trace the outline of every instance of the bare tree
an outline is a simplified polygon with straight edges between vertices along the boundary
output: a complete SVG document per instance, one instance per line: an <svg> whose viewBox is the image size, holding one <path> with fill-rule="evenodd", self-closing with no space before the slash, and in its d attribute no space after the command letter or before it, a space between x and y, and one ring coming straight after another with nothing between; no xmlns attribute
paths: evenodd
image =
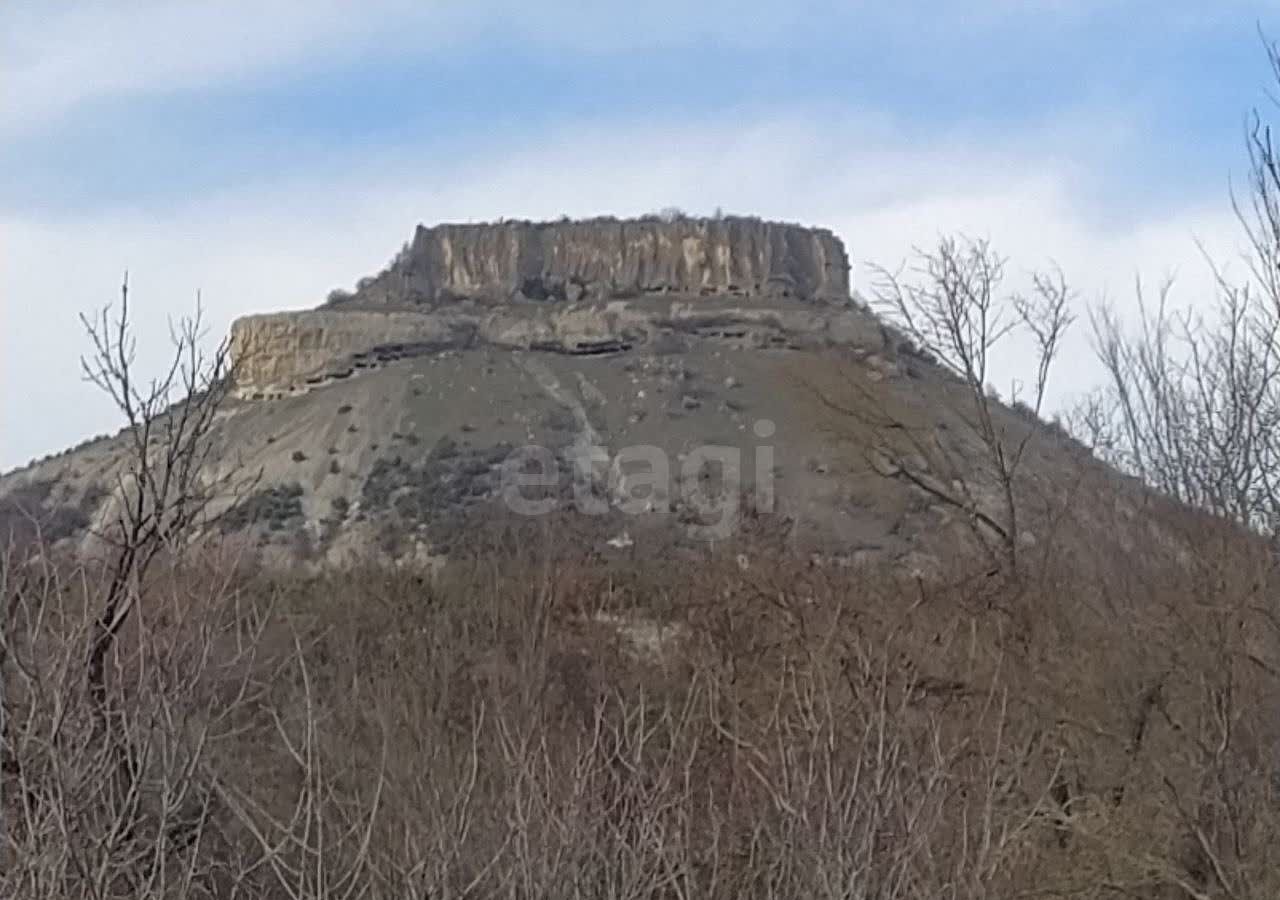
<svg viewBox="0 0 1280 900"><path fill-rule="evenodd" d="M952 466L950 485L931 478L901 457L889 461L889 472L927 491L937 499L966 512L980 537L996 535L999 554L1012 572L1017 572L1020 531L1017 480L1028 446L1041 427L1040 418L1051 368L1074 316L1070 308L1073 295L1060 269L1033 273L1029 293L1006 292L1004 284L1007 261L993 250L988 241L944 236L933 251L916 250L915 261L907 273L874 268L879 277L874 289L876 302L912 344L929 355L953 375L966 390L971 424L983 449L983 461L1001 496L998 510L986 509L965 466ZM1036 367L1028 402L1020 397L1025 386L1016 383L1011 402L1024 404L1030 412L1015 434L988 384L992 350L1016 332L1030 337L1036 349ZM901 429L904 423L894 420L892 426ZM919 437L908 431L919 446Z"/></svg>
<svg viewBox="0 0 1280 900"><path fill-rule="evenodd" d="M1214 277L1214 294L1197 304L1198 310L1172 308L1172 282L1163 283L1152 302L1138 282L1136 323L1130 327L1113 306L1101 305L1090 314L1095 349L1107 375L1103 389L1090 398L1084 439L1096 441L1104 458L1178 500L1272 535L1280 529L1280 162L1269 125L1255 111L1247 139L1249 166L1245 199L1233 192L1232 204L1248 242L1244 279L1234 279L1204 253ZM1269 43L1267 56L1280 83L1280 51Z"/></svg>
<svg viewBox="0 0 1280 900"><path fill-rule="evenodd" d="M1174 306L1172 281L1163 282L1152 298L1139 280L1134 321L1128 322L1113 305L1101 305L1090 312L1094 346L1107 380L1077 408L1072 426L1102 458L1193 509L1194 533L1183 534L1166 522L1156 524L1177 542L1174 597L1156 617L1145 607L1133 627L1135 639L1172 661L1144 687L1127 750L1122 793L1073 823L1101 847L1109 834L1159 834L1159 841L1128 841L1110 855L1119 890L1155 883L1165 896L1244 899L1275 895L1276 848L1280 825L1275 796L1280 768L1280 668L1276 664L1278 625L1275 600L1275 544L1280 531L1280 160L1269 126L1255 110L1247 135L1249 169L1244 196L1232 191L1232 205L1248 242L1243 274L1232 275L1202 252L1213 276L1213 294L1184 309ZM1280 48L1269 42L1266 49L1276 83L1280 83Z"/></svg>
<svg viewBox="0 0 1280 900"><path fill-rule="evenodd" d="M81 316L93 350L80 360L85 379L106 393L124 417L129 450L126 464L116 476L114 518L100 533L113 552L99 613L91 633L85 675L92 692L102 693L107 654L138 598L138 587L161 552L178 550L198 526L211 500L232 486L235 473L211 480L208 464L213 447L212 436L215 415L232 386L232 364L229 343L224 339L209 353L203 347L203 310L198 297L195 313L170 325L173 353L163 373L147 381L135 372L136 342L129 316L129 288L126 274L117 311L105 306L95 317Z"/></svg>

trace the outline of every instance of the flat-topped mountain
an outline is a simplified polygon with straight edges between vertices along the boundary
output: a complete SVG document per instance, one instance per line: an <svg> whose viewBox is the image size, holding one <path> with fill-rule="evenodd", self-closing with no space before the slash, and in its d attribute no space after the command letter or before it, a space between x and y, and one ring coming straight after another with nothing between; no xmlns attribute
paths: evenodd
<svg viewBox="0 0 1280 900"><path fill-rule="evenodd" d="M880 325L850 302L847 255L841 241L829 231L742 217L706 219L656 218L422 226L382 274L361 280L355 293L334 292L322 309L312 313L279 313L245 317L232 326L240 395L253 400L280 396L353 374L393 358L481 346L587 355L629 350L677 333L707 333L757 346L877 340Z"/></svg>
<svg viewBox="0 0 1280 900"><path fill-rule="evenodd" d="M252 474L251 496L219 498L210 508L209 534L245 536L253 546L290 559L343 560L370 553L438 560L456 552L464 535L494 516L528 515L510 491L531 455L542 460L541 498L582 523L584 542L601 552L652 553L731 542L750 532L819 557L846 561L889 559L923 570L933 568L1006 496L983 460L969 389L849 295L847 252L831 232L744 218L651 220L423 226L384 271L311 311L255 314L235 322L231 337L235 384L215 423L207 474L221 483L234 471ZM110 520L115 476L128 462L129 442L107 438L0 478L0 509L14 522L50 522L46 536L92 543L95 523ZM1081 506L1081 518L1107 522L1141 496L1057 429L996 403L996 425L1014 441L1032 434L1021 482L1037 504L1071 489L1083 496L1081 471L1096 475L1104 506ZM1019 521L1016 541L1033 546L1039 519L1030 514Z"/></svg>

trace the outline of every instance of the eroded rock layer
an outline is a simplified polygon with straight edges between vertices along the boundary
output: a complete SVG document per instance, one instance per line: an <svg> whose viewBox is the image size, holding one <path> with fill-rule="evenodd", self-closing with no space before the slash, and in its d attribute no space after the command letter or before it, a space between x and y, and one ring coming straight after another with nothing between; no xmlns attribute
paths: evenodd
<svg viewBox="0 0 1280 900"><path fill-rule="evenodd" d="M482 347L587 356L641 349L650 352L678 352L689 340L704 339L746 349L791 348L843 345L878 348L884 340L876 317L853 305L766 304L718 298L672 299L647 298L643 300L546 304L518 303L487 309L463 306L423 312L384 312L365 310L323 310L246 316L234 322L231 336L238 395L250 399L265 399L348 377L399 359L442 351Z"/></svg>
<svg viewBox="0 0 1280 900"><path fill-rule="evenodd" d="M830 231L740 217L705 219L655 217L635 220L600 219L543 223L449 224L417 228L414 237L384 273L362 282L355 294L335 296L330 307L417 307L463 298L500 300L519 295L533 300L625 297L645 293L725 294L750 297L790 296L802 299L841 298L849 294L847 255L841 242Z"/></svg>

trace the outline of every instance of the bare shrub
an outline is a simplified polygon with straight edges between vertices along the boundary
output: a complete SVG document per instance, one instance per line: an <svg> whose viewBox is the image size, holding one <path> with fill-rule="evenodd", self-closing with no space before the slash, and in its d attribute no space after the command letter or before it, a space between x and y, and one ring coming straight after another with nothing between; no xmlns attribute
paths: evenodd
<svg viewBox="0 0 1280 900"><path fill-rule="evenodd" d="M0 584L7 608L0 634L0 674L3 686L3 730L0 736L0 803L4 826L0 841L0 893L12 897L66 898L230 896L222 890L248 876L237 868L237 848L222 829L228 821L218 808L207 769L253 693L249 677L262 623L230 603L225 579L210 571L175 570L154 581L146 609L135 608L127 627L118 630L99 682L86 682L84 648L99 631L99 596L91 570L60 571L43 558L8 557L0 561Z"/></svg>
<svg viewBox="0 0 1280 900"><path fill-rule="evenodd" d="M1264 549L1190 519L1184 524L1206 547L1183 570L1113 551L1111 579L1094 584L1069 565L1032 580L929 584L887 572L818 570L758 547L747 571L726 557L656 567L545 553L538 539L500 542L432 579L374 561L346 572L282 577L239 569L207 550L155 569L115 645L105 680L110 729L82 677L84 642L94 627L94 589L86 571L15 559L0 567L0 592L9 611L0 643L5 715L1 892L20 897L689 897L794 896L974 898L1049 894L1264 898L1275 895L1280 825L1275 798L1280 633L1263 598L1274 586Z"/></svg>

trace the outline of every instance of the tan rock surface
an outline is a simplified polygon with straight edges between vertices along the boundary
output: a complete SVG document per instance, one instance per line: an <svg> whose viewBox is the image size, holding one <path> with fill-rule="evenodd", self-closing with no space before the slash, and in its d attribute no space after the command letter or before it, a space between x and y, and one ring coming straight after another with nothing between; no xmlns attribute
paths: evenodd
<svg viewBox="0 0 1280 900"><path fill-rule="evenodd" d="M335 309L246 316L232 326L232 349L237 368L238 395L247 399L268 399L399 359L442 350L484 346L512 350L535 350L586 355L644 347L665 336L676 339L698 336L746 347L843 345L879 350L883 336L875 317L852 306L820 307L792 302L750 306L727 298L666 299L644 298L634 301L612 301L603 303L507 304L492 308L458 307L422 313Z"/></svg>
<svg viewBox="0 0 1280 900"><path fill-rule="evenodd" d="M654 217L634 220L600 219L543 223L447 224L418 228L412 240L383 273L362 283L358 291L332 305L388 307L431 305L462 297L504 300L518 293L534 299L575 299L582 294L599 299L641 293L723 293L749 297L790 296L807 299L848 297L848 260L842 243L830 231L740 217L666 220Z"/></svg>

